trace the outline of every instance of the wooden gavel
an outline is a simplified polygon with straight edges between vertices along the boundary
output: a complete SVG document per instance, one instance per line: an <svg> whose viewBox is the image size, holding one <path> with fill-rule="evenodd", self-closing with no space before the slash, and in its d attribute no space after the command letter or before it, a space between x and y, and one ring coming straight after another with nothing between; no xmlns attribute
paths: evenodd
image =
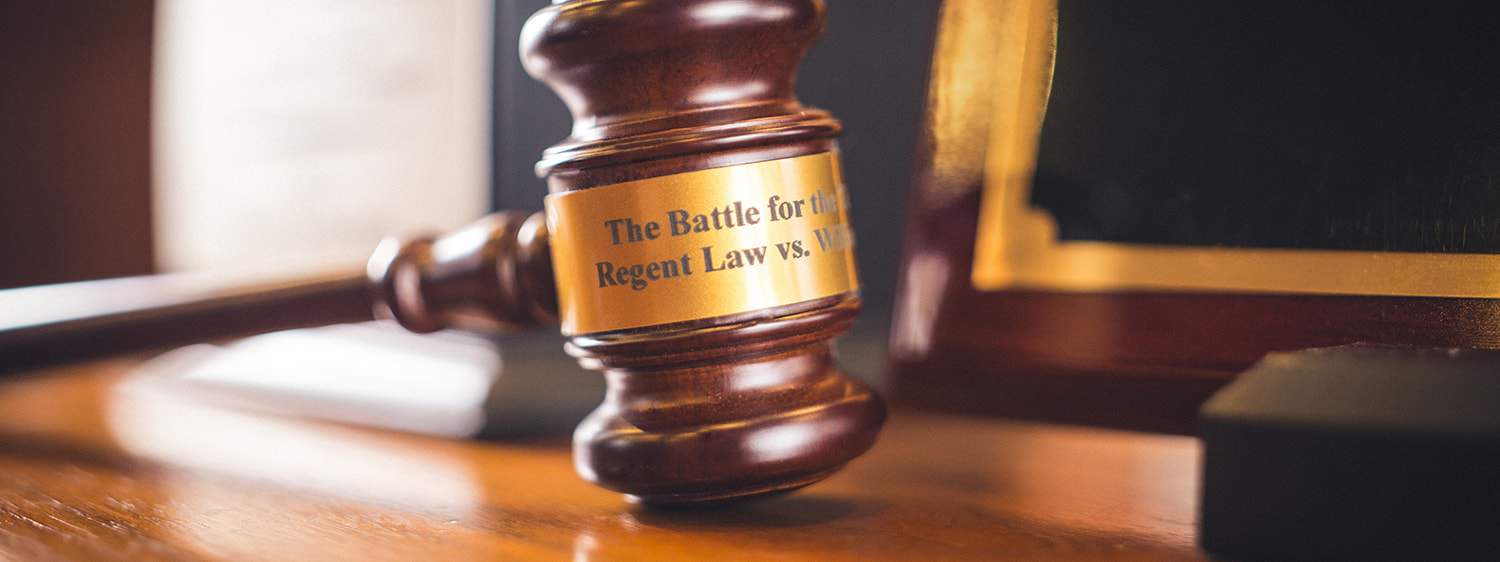
<svg viewBox="0 0 1500 562"><path fill-rule="evenodd" d="M884 404L869 388L845 374L835 363L832 339L848 330L860 307L835 138L842 126L826 112L804 107L793 96L796 65L823 29L824 7L820 0L567 0L538 11L524 26L522 41L524 67L563 98L575 119L571 137L547 150L536 168L548 184L547 213L499 212L446 237L383 241L369 261L368 280L377 310L417 333L450 328L516 329L561 323L567 352L608 379L607 397L574 434L575 466L584 478L648 504L680 504L742 498L792 490L822 479L871 447L885 416ZM262 327L344 319L306 306ZM0 345L0 351L25 354L46 347L46 338L33 338L30 348Z"/></svg>

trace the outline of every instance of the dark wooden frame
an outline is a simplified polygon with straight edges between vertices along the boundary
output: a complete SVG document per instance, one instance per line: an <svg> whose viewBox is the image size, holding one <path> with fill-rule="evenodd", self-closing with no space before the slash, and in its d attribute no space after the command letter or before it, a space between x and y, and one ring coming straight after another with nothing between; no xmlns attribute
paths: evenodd
<svg viewBox="0 0 1500 562"><path fill-rule="evenodd" d="M1500 348L1500 301L1486 299L1161 292L1070 293L1027 290L980 291L974 288L971 277L983 182L983 162L936 162L935 154L947 143L971 147L963 152L982 160L990 138L987 127L953 127L940 131L937 107L944 80L973 80L983 84L1003 83L977 73L943 75L943 56L987 56L1000 46L993 34L969 34L945 51L941 44L935 51L926 118L922 127L892 331L892 394L896 402L927 408L1174 433L1193 433L1200 403L1267 352L1358 343L1475 348ZM939 26L991 16L988 4L947 0ZM986 108L960 107L957 121L992 119ZM949 30L939 28L939 43Z"/></svg>

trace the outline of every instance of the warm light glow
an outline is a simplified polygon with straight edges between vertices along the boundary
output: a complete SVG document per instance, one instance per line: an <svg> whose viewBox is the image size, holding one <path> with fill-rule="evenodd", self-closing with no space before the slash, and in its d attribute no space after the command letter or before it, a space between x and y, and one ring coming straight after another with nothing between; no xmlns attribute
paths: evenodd
<svg viewBox="0 0 1500 562"><path fill-rule="evenodd" d="M732 23L739 21L772 21L785 18L791 14L789 8L782 6L767 6L742 0L721 0L721 1L702 4L694 8L691 12L691 16L703 23L714 24Z"/></svg>
<svg viewBox="0 0 1500 562"><path fill-rule="evenodd" d="M817 426L809 424L789 424L769 428L758 431L749 437L750 444L745 449L754 453L758 462L772 462L795 456L818 438Z"/></svg>
<svg viewBox="0 0 1500 562"><path fill-rule="evenodd" d="M725 103L754 98L769 93L769 86L764 82L748 82L734 85L718 85L713 87L695 91L691 96L693 102L706 105Z"/></svg>

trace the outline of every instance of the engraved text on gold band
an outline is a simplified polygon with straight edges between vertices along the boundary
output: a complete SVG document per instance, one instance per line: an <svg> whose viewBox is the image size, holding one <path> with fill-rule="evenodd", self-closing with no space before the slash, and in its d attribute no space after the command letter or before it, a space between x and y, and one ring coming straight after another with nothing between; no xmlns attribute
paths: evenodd
<svg viewBox="0 0 1500 562"><path fill-rule="evenodd" d="M570 335L605 332L725 316L808 301L854 291L858 288L843 186L836 153L832 152L658 177L548 196L546 203L563 332Z"/></svg>

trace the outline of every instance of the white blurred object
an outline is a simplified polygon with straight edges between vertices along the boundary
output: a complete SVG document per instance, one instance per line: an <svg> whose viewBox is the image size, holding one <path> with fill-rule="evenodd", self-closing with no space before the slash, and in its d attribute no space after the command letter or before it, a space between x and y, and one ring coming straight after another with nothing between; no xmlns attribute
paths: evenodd
<svg viewBox="0 0 1500 562"><path fill-rule="evenodd" d="M142 364L125 389L130 392L149 392L202 404L287 416L302 417L454 438L472 437L482 432L501 437L565 435L604 397L603 376L585 371L563 353L561 337L555 334L511 337L498 346L492 339L454 331L418 336L385 321L284 331L255 336L224 345L203 344L176 349Z"/></svg>
<svg viewBox="0 0 1500 562"><path fill-rule="evenodd" d="M372 323L286 331L252 337L224 346L202 344L174 350L141 365L136 383L186 393L199 401L268 413L330 419L347 423L451 437L466 437L478 433L485 423L485 405L502 366L496 346L481 338L457 334L424 337Z"/></svg>
<svg viewBox="0 0 1500 562"><path fill-rule="evenodd" d="M383 235L459 227L487 211L492 0L267 0L252 2L161 0L157 4L154 118L155 235L159 265L167 271L263 266L284 269L363 258Z"/></svg>

